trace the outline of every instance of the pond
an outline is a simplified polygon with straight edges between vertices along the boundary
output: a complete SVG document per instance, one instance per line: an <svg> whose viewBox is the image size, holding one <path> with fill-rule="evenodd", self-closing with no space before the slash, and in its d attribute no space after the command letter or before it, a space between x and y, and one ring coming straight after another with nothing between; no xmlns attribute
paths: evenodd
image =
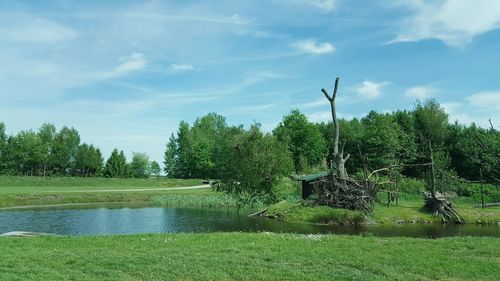
<svg viewBox="0 0 500 281"><path fill-rule="evenodd" d="M96 208L45 209L14 211L0 211L0 233L15 231L39 232L66 235L107 235L153 233L204 232L230 232L234 231L247 232L264 232L324 233L359 235L422 237L433 238L451 236L489 236L500 237L500 226L460 225L418 224L388 225L340 226L336 225L326 226L291 223L275 220L247 218L248 212L237 212L233 210L145 207L138 207L134 208L120 206L113 208L108 206Z"/></svg>

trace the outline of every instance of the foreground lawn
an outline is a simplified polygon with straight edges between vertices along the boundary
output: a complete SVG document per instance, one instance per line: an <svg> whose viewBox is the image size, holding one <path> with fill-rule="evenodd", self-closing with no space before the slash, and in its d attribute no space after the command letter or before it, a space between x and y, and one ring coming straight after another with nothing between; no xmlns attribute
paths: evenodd
<svg viewBox="0 0 500 281"><path fill-rule="evenodd" d="M439 279L454 280L497 280L500 275L500 238L450 238L435 240L404 238L391 238L348 236L283 234L259 233L255 234L235 233L215 233L211 234L191 234L79 237L0 238L0 280L7 280L435 280Z"/></svg>

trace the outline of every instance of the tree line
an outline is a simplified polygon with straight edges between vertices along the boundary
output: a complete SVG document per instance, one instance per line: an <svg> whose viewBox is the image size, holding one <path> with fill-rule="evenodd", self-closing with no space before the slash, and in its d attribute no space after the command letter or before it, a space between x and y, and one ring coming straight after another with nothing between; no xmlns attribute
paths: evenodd
<svg viewBox="0 0 500 281"><path fill-rule="evenodd" d="M314 171L327 169L332 158L333 146L332 138L333 132L333 122L314 123L298 110L294 109L269 133L262 132L258 124L253 124L248 130L241 126L228 126L224 117L213 112L197 119L192 125L184 121L180 123L177 133L170 136L164 156L164 171L169 178L213 178L222 179L230 192L246 190L243 186L248 184L248 190L244 192L257 193L270 190L277 177L284 175L309 173ZM355 176L361 177L368 171L390 166L399 167L396 172L401 176L425 179L427 171L413 164L425 163L429 162L429 149L432 148L436 166L450 175L473 181L479 180L480 168L486 181L498 184L500 175L500 133L492 127L487 130L474 124L466 126L456 122L451 123L446 111L433 99L422 102L417 102L413 110L401 110L390 113L379 113L372 111L362 118L339 119L341 142L350 158L345 167Z"/></svg>
<svg viewBox="0 0 500 281"><path fill-rule="evenodd" d="M93 177L97 176L114 177L146 177L152 174L159 175L161 171L158 163L154 161L150 162L148 156L143 153L133 153L132 161L128 162L123 151L114 150L105 162L101 150L91 144L81 143L80 135L76 129L64 126L59 130L52 124L45 123L37 131L29 130L21 131L14 135L7 135L5 124L0 121L0 175L48 176L70 176Z"/></svg>

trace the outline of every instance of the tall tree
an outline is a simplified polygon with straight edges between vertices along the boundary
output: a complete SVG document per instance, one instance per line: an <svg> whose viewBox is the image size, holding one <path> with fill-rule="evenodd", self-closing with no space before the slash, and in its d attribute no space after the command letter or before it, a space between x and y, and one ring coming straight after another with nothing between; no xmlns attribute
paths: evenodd
<svg viewBox="0 0 500 281"><path fill-rule="evenodd" d="M5 124L2 122L0 122L0 174L1 174L5 173L6 169L6 159L7 147L7 143L8 137L5 131Z"/></svg>
<svg viewBox="0 0 500 281"><path fill-rule="evenodd" d="M104 175L107 177L127 177L128 175L128 170L126 158L123 152L124 151L117 152L119 151L115 148L112 152L106 163L104 171Z"/></svg>
<svg viewBox="0 0 500 281"><path fill-rule="evenodd" d="M283 117L283 121L273 130L273 134L278 137L279 140L287 145L292 154L295 170L297 173L301 172L310 167L320 165L325 158L326 157L327 149L325 141L322 137L319 127L308 121L307 117L297 109L293 110L287 115Z"/></svg>
<svg viewBox="0 0 500 281"><path fill-rule="evenodd" d="M179 127L177 135L177 149L175 167L176 165L175 173L177 177L184 178L188 178L192 177L192 138L190 132L190 128L188 123L184 121L181 121Z"/></svg>
<svg viewBox="0 0 500 281"><path fill-rule="evenodd" d="M333 153L332 157L333 159L334 165L337 171L337 176L340 178L347 178L348 176L345 167L345 162L349 159L350 155L349 153L344 159L344 151L345 143L344 141L340 150L339 149L339 134L340 136L339 127L339 123L337 119L336 112L336 107L335 102L337 94L339 81L339 77L336 78L332 96L331 97L325 89L321 89L324 95L330 103L332 118L334 126L333 139Z"/></svg>
<svg viewBox="0 0 500 281"><path fill-rule="evenodd" d="M273 195L273 186L284 176L289 174L293 169L293 163L290 153L285 144L281 143L274 135L261 133L260 124L254 124L248 132L244 132L235 136L232 140L232 146L227 152L227 157L224 166L222 178L223 183L220 188L224 191L242 198L252 199L258 197L269 195Z"/></svg>
<svg viewBox="0 0 500 281"><path fill-rule="evenodd" d="M172 133L167 144L166 149L164 155L164 171L167 177L169 178L173 178L179 175L176 173L177 169L177 155L178 151L177 146L177 140L173 133Z"/></svg>
<svg viewBox="0 0 500 281"><path fill-rule="evenodd" d="M43 171L43 176L46 176L47 172L50 168L48 165L49 165L49 160L51 155L53 151L53 146L54 140L56 133L56 129L54 125L49 123L44 123L40 128L38 132L39 137L40 137L42 144Z"/></svg>
<svg viewBox="0 0 500 281"><path fill-rule="evenodd" d="M76 156L80 142L80 137L76 129L64 126L56 135L54 139L53 148L52 152L50 156L50 164L56 174L65 175L71 174L73 168L75 163Z"/></svg>
<svg viewBox="0 0 500 281"><path fill-rule="evenodd" d="M133 152L133 155L132 160L130 164L130 171L133 177L140 178L145 178L150 176L151 172L149 158L145 153L141 153Z"/></svg>
<svg viewBox="0 0 500 281"><path fill-rule="evenodd" d="M161 169L161 168L158 162L154 161L153 160L150 164L151 174L158 177L159 175L160 177Z"/></svg>
<svg viewBox="0 0 500 281"><path fill-rule="evenodd" d="M41 141L37 133L31 130L27 131L20 131L13 139L11 150L13 158L12 164L15 164L14 169L18 174L31 176L36 175L43 162L43 149Z"/></svg>

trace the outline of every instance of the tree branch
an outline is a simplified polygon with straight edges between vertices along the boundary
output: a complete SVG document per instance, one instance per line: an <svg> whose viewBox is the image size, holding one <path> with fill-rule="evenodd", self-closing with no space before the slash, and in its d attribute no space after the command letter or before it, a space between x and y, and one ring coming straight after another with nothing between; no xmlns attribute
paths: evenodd
<svg viewBox="0 0 500 281"><path fill-rule="evenodd" d="M321 89L321 90L327 99L328 99L331 103L332 99L324 88Z"/></svg>
<svg viewBox="0 0 500 281"><path fill-rule="evenodd" d="M333 92L332 99L335 100L337 93L339 81L339 77L337 77L335 81L334 89Z"/></svg>

